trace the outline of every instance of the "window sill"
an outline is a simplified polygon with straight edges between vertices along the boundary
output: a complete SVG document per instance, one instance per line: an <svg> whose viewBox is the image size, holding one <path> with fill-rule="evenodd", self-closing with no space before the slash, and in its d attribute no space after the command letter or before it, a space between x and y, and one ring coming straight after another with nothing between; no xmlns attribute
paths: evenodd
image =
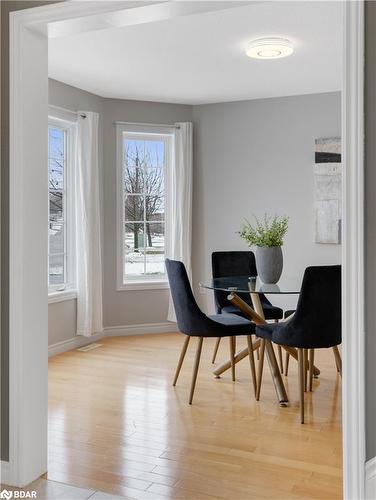
<svg viewBox="0 0 376 500"><path fill-rule="evenodd" d="M77 297L77 291L75 290L70 290L72 289L68 290L50 292L48 295L48 304L56 303L64 301L76 299Z"/></svg>
<svg viewBox="0 0 376 500"><path fill-rule="evenodd" d="M165 281L139 281L129 282L125 284L118 285L117 291L145 290L164 289L169 289L169 284L167 280Z"/></svg>

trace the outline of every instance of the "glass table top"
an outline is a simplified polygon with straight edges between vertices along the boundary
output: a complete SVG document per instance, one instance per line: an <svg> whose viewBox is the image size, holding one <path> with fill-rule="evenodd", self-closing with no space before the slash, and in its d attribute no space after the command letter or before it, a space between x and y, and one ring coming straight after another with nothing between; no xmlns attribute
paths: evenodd
<svg viewBox="0 0 376 500"><path fill-rule="evenodd" d="M201 287L209 289L227 292L231 293L232 292L240 294L245 293L283 294L299 294L300 292L302 281L302 276L282 276L277 284L265 284L258 277L244 276L238 276L215 278L210 281L200 283Z"/></svg>

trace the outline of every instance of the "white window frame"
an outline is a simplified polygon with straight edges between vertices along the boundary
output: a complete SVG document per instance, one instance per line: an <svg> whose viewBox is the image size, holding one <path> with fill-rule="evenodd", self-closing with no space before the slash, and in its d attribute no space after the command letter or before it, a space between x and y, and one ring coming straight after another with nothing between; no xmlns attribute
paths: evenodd
<svg viewBox="0 0 376 500"><path fill-rule="evenodd" d="M148 140L153 139L162 140L165 144L165 177L164 181L165 189L165 251L168 247L169 243L169 213L170 215L169 202L170 198L169 191L169 181L173 158L173 140L175 131L174 127L161 125L143 124L116 123L116 136L117 204L117 291L149 289L158 289L169 288L167 275L155 277L151 276L146 278L126 276L124 272L124 262L125 258L124 249L124 226L125 222L124 213L124 203L125 199L123 186L124 186L123 164L122 163L123 156L124 138L127 135L134 138Z"/></svg>
<svg viewBox="0 0 376 500"><path fill-rule="evenodd" d="M65 235L65 246L64 250L65 256L65 282L62 284L48 285L49 304L63 300L70 300L76 296L76 262L75 239L75 200L74 191L75 187L74 178L74 174L76 163L77 121L68 121L65 113L54 110L53 115L50 111L48 119L48 127L55 127L64 130L66 134L65 158L64 173L64 191L63 200ZM47 175L49 175L49 164L48 166ZM49 203L49 197L46 202Z"/></svg>

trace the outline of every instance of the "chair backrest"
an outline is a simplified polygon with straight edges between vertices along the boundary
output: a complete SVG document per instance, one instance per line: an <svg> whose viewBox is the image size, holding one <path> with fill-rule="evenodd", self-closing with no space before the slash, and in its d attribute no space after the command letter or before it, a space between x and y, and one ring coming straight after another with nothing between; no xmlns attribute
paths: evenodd
<svg viewBox="0 0 376 500"><path fill-rule="evenodd" d="M195 300L184 264L182 262L168 259L165 262L170 287L171 295L173 300L178 327L181 332L190 335L198 335L203 334L212 329L211 321L200 309Z"/></svg>
<svg viewBox="0 0 376 500"><path fill-rule="evenodd" d="M230 276L257 276L257 271L254 253L251 251L218 251L212 253L212 274L213 278L218 278ZM215 302L218 314L222 308L229 305L229 302L227 298L228 292L214 291ZM241 298L252 306L250 297L244 294Z"/></svg>
<svg viewBox="0 0 376 500"><path fill-rule="evenodd" d="M279 338L279 333L276 333L276 342L282 341L283 336L287 345L292 345L296 347L309 348L331 347L341 343L341 265L335 265L333 266L313 266L306 269L304 274L301 291L295 314L281 331L281 338Z"/></svg>

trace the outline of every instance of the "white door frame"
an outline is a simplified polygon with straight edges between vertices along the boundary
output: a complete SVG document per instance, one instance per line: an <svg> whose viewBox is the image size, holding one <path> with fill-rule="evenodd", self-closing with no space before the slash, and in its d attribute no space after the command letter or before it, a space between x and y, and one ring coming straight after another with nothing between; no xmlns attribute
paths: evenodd
<svg viewBox="0 0 376 500"><path fill-rule="evenodd" d="M347 1L345 7L343 48L344 56L342 107L343 169L343 218L344 222L342 254L343 270L342 297L342 333L343 337L342 352L344 369L342 383L344 498L357 500L365 498L365 463L366 459L365 446L365 302L364 250L365 246L364 237L364 208L365 204L364 189L364 28L364 1Z"/></svg>
<svg viewBox="0 0 376 500"><path fill-rule="evenodd" d="M23 486L47 471L47 259L46 253L47 229L31 215L47 219L47 204L30 193L30 166L36 169L35 193L47 187L41 168L47 164L47 147L42 151L32 145L46 146L47 114L47 36L30 29L41 22L51 22L114 10L112 3L64 2L11 13L10 18L10 300L10 449L9 463L4 464L5 481L16 486ZM344 2L344 87L342 100L343 164L343 212L344 216L342 256L343 270L343 419L344 495L346 499L364 499L365 475L365 411L364 246L364 191L363 187L364 169L363 149L364 1ZM30 256L25 244L25 234L36 234L42 239L33 248L35 258L40 250L40 263L30 266ZM37 86L38 99L31 100L30 95L33 85ZM35 310L43 317L36 317ZM41 79L46 82L40 86ZM29 197L33 204L27 203Z"/></svg>

